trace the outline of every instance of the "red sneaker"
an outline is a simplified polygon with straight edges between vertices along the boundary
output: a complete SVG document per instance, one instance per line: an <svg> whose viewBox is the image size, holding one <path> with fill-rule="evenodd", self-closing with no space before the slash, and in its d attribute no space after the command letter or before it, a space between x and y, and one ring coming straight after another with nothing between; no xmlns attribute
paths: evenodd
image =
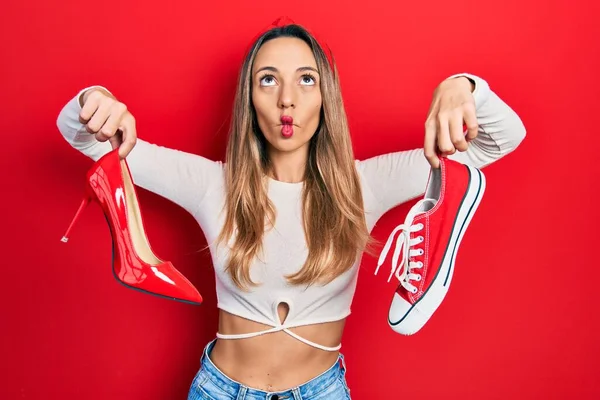
<svg viewBox="0 0 600 400"><path fill-rule="evenodd" d="M401 334L410 335L421 329L437 309L445 297L452 279L455 261L461 241L470 222L480 203L486 187L485 177L479 169L442 157L440 168L431 170L424 197L411 208L403 224L396 227L390 236L380 256L375 275L384 261L397 232L401 231L396 241L396 245L392 260L392 269L388 281L395 275L401 282L394 295L388 314L388 323L393 330ZM398 266L401 252L403 258Z"/></svg>

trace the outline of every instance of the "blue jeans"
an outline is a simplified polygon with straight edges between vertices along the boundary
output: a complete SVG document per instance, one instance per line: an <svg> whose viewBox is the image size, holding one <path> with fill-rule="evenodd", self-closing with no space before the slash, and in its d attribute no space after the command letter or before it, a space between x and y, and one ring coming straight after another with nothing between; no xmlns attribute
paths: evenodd
<svg viewBox="0 0 600 400"><path fill-rule="evenodd" d="M194 378L189 391L188 400L305 400L345 400L350 399L350 394L345 378L346 367L343 355L339 355L338 360L334 365L320 375L301 385L288 390L276 392L268 392L248 387L231 379L221 372L212 362L209 357L211 351L215 343L216 338L206 346L202 356L200 369Z"/></svg>

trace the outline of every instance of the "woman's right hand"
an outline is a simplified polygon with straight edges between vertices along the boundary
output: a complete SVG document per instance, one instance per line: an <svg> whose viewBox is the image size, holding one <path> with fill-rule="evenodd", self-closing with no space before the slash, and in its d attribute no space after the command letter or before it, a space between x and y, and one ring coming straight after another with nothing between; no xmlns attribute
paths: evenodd
<svg viewBox="0 0 600 400"><path fill-rule="evenodd" d="M112 145L113 150L119 148L118 152L121 158L125 158L135 146L137 138L135 120L132 114L128 110L126 105L120 102L109 92L103 88L99 87L94 87L84 92L79 100L82 107L80 114L80 121L86 126L86 130L95 136L98 141L104 142L108 140Z"/></svg>

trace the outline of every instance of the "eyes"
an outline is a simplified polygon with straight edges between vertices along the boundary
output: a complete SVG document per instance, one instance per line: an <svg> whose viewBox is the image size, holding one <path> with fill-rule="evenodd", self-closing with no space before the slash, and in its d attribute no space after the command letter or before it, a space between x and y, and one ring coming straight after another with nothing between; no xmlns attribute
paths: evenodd
<svg viewBox="0 0 600 400"><path fill-rule="evenodd" d="M268 87L276 85L276 81L274 76L270 74L265 74L259 78L259 83L261 86ZM303 86L311 86L316 85L316 77L309 73L306 73L301 76L299 83Z"/></svg>

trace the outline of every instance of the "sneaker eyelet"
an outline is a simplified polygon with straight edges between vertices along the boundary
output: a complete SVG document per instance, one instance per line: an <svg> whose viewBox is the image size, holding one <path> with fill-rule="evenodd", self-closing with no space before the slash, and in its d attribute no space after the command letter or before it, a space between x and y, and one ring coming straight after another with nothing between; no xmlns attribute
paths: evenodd
<svg viewBox="0 0 600 400"><path fill-rule="evenodd" d="M417 275L415 279L417 281L421 281L422 278L421 275Z"/></svg>

